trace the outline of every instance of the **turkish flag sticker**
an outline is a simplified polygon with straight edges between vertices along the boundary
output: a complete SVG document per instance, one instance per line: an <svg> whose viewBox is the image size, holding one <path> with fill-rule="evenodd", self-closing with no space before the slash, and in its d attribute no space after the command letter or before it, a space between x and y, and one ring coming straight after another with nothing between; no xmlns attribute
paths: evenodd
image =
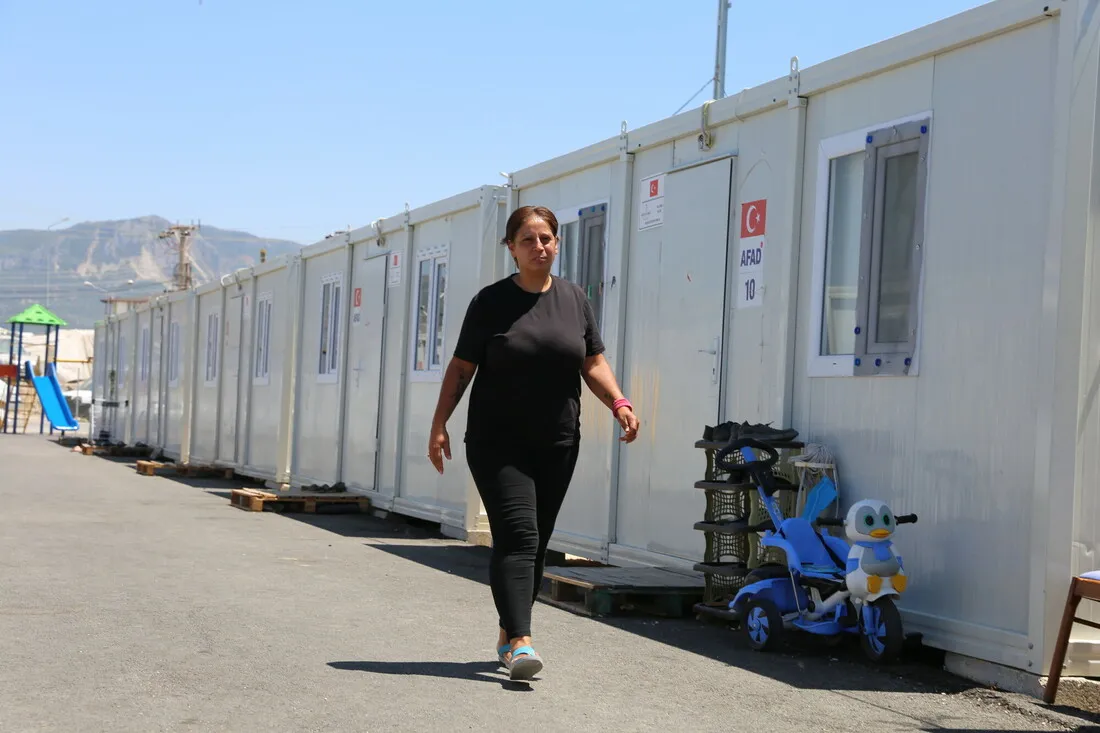
<svg viewBox="0 0 1100 733"><path fill-rule="evenodd" d="M742 203L741 222L741 238L760 237L766 234L766 213L767 203L766 199Z"/></svg>

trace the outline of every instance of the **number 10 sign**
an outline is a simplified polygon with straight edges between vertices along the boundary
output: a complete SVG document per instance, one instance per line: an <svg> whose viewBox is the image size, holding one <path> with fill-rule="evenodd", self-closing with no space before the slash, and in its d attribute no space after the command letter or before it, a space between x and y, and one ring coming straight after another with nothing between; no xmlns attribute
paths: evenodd
<svg viewBox="0 0 1100 733"><path fill-rule="evenodd" d="M742 203L737 285L737 308L762 307L763 268L766 239L766 213L767 203L766 199Z"/></svg>

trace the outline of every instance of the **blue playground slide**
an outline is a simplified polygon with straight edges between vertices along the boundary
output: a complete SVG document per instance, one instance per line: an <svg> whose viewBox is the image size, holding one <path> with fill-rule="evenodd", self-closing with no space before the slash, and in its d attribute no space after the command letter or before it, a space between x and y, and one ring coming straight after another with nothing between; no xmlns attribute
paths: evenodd
<svg viewBox="0 0 1100 733"><path fill-rule="evenodd" d="M26 361L25 366L26 377L32 381L39 398L44 414L51 424L53 429L61 431L74 431L80 428L79 424L74 418L62 393L61 388L56 376L56 366L52 363L47 363L46 370L46 376L40 377L34 375L31 361Z"/></svg>

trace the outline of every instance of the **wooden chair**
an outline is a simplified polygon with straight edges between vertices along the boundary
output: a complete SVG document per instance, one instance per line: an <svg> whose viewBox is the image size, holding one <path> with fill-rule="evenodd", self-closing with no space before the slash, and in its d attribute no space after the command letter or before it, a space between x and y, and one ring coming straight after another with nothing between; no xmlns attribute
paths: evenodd
<svg viewBox="0 0 1100 733"><path fill-rule="evenodd" d="M1075 622L1100 630L1100 623L1094 622L1076 617L1076 611L1080 601L1084 599L1100 602L1100 571L1093 571L1077 576L1072 579L1066 602L1059 632L1054 649L1050 673L1045 690L1044 699L1047 704L1053 704L1057 693L1072 628Z"/></svg>

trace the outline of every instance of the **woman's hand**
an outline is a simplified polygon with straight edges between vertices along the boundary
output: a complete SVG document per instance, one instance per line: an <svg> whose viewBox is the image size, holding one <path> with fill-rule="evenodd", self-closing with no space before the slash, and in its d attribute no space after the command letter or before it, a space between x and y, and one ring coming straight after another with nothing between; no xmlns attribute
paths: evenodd
<svg viewBox="0 0 1100 733"><path fill-rule="evenodd" d="M444 424L433 424L430 435L428 449L428 456L439 474L443 475L443 455L450 461L451 455L449 441L449 435Z"/></svg>
<svg viewBox="0 0 1100 733"><path fill-rule="evenodd" d="M640 422L631 408L624 406L619 409L616 413L616 417L625 434L619 439L624 442L631 443L637 438Z"/></svg>

